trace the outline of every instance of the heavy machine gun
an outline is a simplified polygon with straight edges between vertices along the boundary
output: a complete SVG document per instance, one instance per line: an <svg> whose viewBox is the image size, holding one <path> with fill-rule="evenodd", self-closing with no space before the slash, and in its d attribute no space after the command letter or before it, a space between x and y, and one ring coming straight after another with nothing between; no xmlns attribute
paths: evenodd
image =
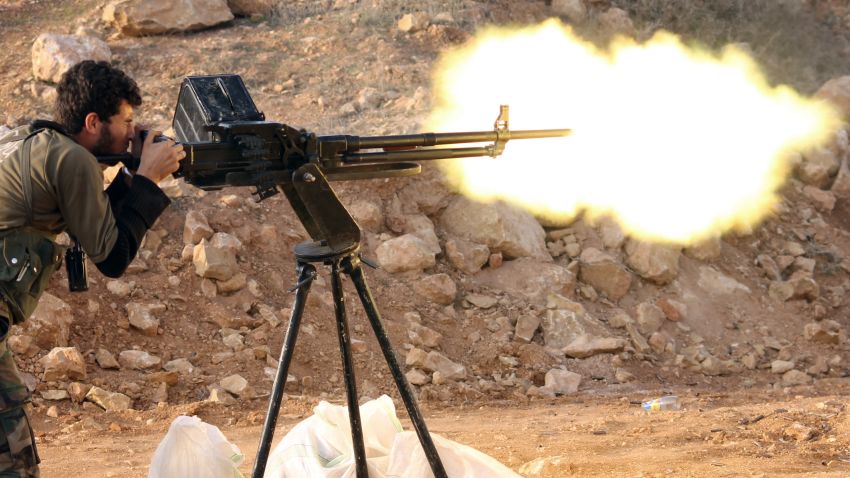
<svg viewBox="0 0 850 478"><path fill-rule="evenodd" d="M409 176L421 172L419 161L484 156L495 157L501 155L508 140L568 136L569 129L509 131L509 107L503 104L492 131L375 136L332 135L321 136L281 123L266 121L264 114L258 110L239 75L189 76L182 83L172 125L177 141L182 144L187 154L175 176L201 189L214 190L230 186L255 186L257 199L262 200L283 191L312 240L295 246L298 281L293 289L296 293L275 379L252 478L263 478L289 367L309 289L316 274L315 262L332 267L331 281L352 435L357 478L368 478L341 277L341 272L351 277L435 477L444 478L446 474L402 369L398 363L362 271L360 252L360 229L334 193L328 181ZM138 159L125 155L99 158L102 163L113 164L121 160L131 169L138 165ZM446 148L441 146L489 142L484 146Z"/></svg>

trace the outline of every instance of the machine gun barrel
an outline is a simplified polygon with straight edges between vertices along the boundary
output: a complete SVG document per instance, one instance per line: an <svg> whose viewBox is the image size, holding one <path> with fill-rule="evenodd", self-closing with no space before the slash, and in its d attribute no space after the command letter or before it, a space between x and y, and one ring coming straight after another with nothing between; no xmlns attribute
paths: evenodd
<svg viewBox="0 0 850 478"><path fill-rule="evenodd" d="M495 131L479 132L426 133L403 135L375 136L346 136L349 145L348 152L364 149L414 147L427 147L454 144L488 142L494 142L498 140L500 134ZM509 139L534 139L567 136L572 131L568 129L545 129L543 130L509 131Z"/></svg>
<svg viewBox="0 0 850 478"><path fill-rule="evenodd" d="M336 165L448 159L487 156L494 157L500 155L506 141L513 139L537 139L562 137L571 134L571 129L552 129L511 131L505 128L492 131L476 132L427 133L403 135L377 136L359 136L347 135L323 136L318 138L320 155L328 165ZM484 142L492 142L493 144L481 147L453 148L432 148L436 146ZM360 150L385 149L381 152L360 152Z"/></svg>

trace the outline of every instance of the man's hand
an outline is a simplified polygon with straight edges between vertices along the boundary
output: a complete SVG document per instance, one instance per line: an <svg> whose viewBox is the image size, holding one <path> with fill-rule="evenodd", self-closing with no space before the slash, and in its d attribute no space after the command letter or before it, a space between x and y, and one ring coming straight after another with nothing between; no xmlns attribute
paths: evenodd
<svg viewBox="0 0 850 478"><path fill-rule="evenodd" d="M171 139L158 142L153 141L155 137L162 133L159 131L150 130L145 139L141 154L140 164L136 174L144 176L156 183L178 170L180 160L184 159L186 155L182 146L176 143Z"/></svg>

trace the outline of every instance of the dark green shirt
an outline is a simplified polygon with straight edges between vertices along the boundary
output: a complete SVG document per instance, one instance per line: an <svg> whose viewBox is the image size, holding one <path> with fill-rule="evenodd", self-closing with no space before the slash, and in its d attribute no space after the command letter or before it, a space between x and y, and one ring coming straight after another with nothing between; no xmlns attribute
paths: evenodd
<svg viewBox="0 0 850 478"><path fill-rule="evenodd" d="M112 212L108 196L104 190L103 171L93 155L71 138L50 129L41 132L32 139L31 168L33 222L29 227L52 234L58 234L65 231L77 238L86 252L95 263L105 260L115 244L118 236L115 217ZM25 226L26 214L20 158L20 140L0 145L0 231ZM31 126L19 128L8 133L23 140L31 131Z"/></svg>

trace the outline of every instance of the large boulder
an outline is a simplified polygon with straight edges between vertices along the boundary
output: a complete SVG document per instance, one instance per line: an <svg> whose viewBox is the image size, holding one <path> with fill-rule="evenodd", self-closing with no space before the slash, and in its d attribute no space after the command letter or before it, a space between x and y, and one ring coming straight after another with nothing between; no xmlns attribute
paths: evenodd
<svg viewBox="0 0 850 478"><path fill-rule="evenodd" d="M64 35L43 33L37 37L31 48L32 58L33 74L36 79L50 81L56 83L60 81L62 75L73 65L83 60L110 61L112 53L107 44L102 40L93 36L81 35Z"/></svg>
<svg viewBox="0 0 850 478"><path fill-rule="evenodd" d="M418 270L420 271L426 268L433 267L436 263L435 254L431 248L423 241L418 237L411 234L404 234L404 235L394 238L388 240L379 245L376 250L376 254L378 261L383 268L392 273Z"/></svg>
<svg viewBox="0 0 850 478"><path fill-rule="evenodd" d="M568 296L572 296L576 283L575 275L562 266L547 262L541 262L528 258L504 262L499 268L488 268L475 275L475 281L479 284L494 289L503 291L510 295L516 296L534 302L544 302L549 295L553 293Z"/></svg>
<svg viewBox="0 0 850 478"><path fill-rule="evenodd" d="M557 349L563 349L583 336L604 336L606 332L603 326L589 314L581 304L567 300L561 296L555 300L551 300L548 308L542 318L542 327L545 346Z"/></svg>
<svg viewBox="0 0 850 478"><path fill-rule="evenodd" d="M104 21L113 25L124 35L137 36L206 29L234 19L234 15L225 0L120 0L109 4L104 9L102 17Z"/></svg>
<svg viewBox="0 0 850 478"><path fill-rule="evenodd" d="M73 312L69 305L57 297L49 293L45 292L42 296L35 310L29 319L22 324L22 331L27 335L34 337L35 344L41 348L49 350L55 347L66 347L69 343L70 328L73 322Z"/></svg>
<svg viewBox="0 0 850 478"><path fill-rule="evenodd" d="M441 216L441 224L444 230L452 235L477 243L486 245L494 252L501 252L505 258L531 257L541 261L553 261L545 246L545 231L533 216L528 212L503 203L484 204L459 196L450 203Z"/></svg>

